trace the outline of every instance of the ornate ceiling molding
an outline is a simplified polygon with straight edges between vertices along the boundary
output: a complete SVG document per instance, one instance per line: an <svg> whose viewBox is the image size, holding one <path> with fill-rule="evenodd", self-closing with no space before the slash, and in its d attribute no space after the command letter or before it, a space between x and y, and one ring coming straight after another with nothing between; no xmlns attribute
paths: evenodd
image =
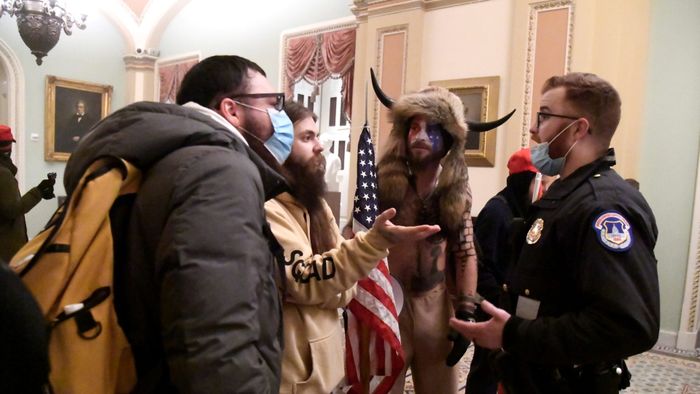
<svg viewBox="0 0 700 394"><path fill-rule="evenodd" d="M157 57L146 55L128 55L123 57L125 64L126 70L154 70Z"/></svg>
<svg viewBox="0 0 700 394"><path fill-rule="evenodd" d="M437 9L487 1L490 0L354 0L351 10L356 16L358 20L364 20L369 16L376 16L403 12L418 9L426 11Z"/></svg>
<svg viewBox="0 0 700 394"><path fill-rule="evenodd" d="M95 3L102 13L115 24L127 43L127 53L136 53L138 49L154 49L159 47L161 35L171 21L191 0L149 0L145 5L140 15L136 15L133 9L122 0L104 0Z"/></svg>
<svg viewBox="0 0 700 394"><path fill-rule="evenodd" d="M145 13L145 10L150 0L122 0L125 4L131 11L135 20L139 22Z"/></svg>

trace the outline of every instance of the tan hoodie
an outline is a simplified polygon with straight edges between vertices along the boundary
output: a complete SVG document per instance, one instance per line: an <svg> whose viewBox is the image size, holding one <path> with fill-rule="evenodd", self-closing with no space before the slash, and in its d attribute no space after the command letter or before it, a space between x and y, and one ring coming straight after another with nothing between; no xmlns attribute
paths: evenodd
<svg viewBox="0 0 700 394"><path fill-rule="evenodd" d="M343 307L354 297L356 282L366 276L388 252L389 242L374 230L364 233L358 233L353 240L343 240L336 224L332 225L338 247L319 255L313 255L309 233L309 215L306 209L289 194L285 193L265 204L266 215L275 236L284 249L286 276L286 293L283 305L284 349L283 355L281 393L328 393L342 381L345 375L344 370L343 332L337 308ZM335 222L330 209L324 201L327 220Z"/></svg>

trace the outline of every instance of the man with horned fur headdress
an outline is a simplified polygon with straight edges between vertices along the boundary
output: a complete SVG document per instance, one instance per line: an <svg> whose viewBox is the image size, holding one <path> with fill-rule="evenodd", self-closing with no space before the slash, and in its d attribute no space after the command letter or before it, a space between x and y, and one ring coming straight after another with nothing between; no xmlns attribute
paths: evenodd
<svg viewBox="0 0 700 394"><path fill-rule="evenodd" d="M387 147L378 164L379 199L382 210L394 206L398 211L394 221L403 225L440 224L441 232L421 241L401 244L391 248L388 259L391 273L402 285L405 301L399 319L401 337L406 359L406 369L410 366L416 394L457 392L458 370L453 368L467 349L469 341L462 337L450 335L448 321L453 316L466 320L473 320L476 297L477 266L471 218L472 194L469 186L467 165L463 153L467 132L462 103L456 95L441 87L430 87L415 93L405 95L395 102L385 96L373 78L375 90L381 101L392 110L393 125ZM496 127L509 117L488 124L470 123L470 128L481 132ZM404 393L405 369L392 389L392 393Z"/></svg>

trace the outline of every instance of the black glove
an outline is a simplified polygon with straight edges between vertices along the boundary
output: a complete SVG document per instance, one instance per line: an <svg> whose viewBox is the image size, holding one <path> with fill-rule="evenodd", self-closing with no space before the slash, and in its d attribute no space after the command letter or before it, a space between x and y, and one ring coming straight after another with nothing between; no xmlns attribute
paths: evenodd
<svg viewBox="0 0 700 394"><path fill-rule="evenodd" d="M447 366L452 367L458 363L467 350L472 341L464 337L454 330L450 330L448 337L449 340L454 342L453 347L446 359ZM474 322L476 321L474 313L464 309L460 309L455 312L455 317L460 320L470 322Z"/></svg>
<svg viewBox="0 0 700 394"><path fill-rule="evenodd" d="M37 187L43 199L47 200L51 199L55 197L54 193L54 189L55 179L43 179Z"/></svg>

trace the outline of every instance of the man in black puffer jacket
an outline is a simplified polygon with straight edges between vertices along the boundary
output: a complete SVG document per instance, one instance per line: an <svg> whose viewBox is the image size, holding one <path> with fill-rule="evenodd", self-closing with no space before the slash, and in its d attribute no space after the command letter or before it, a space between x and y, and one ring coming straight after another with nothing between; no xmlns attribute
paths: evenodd
<svg viewBox="0 0 700 394"><path fill-rule="evenodd" d="M260 158L259 154L284 160L291 149L291 139L287 143L282 94L274 93L261 68L249 60L235 56L214 56L204 60L190 70L183 80L176 105L143 102L127 106L98 123L72 154L65 173L65 187L70 195L86 168L97 158L111 154L128 160L142 170L143 180L139 193L131 204L128 223L111 223L129 231L115 231L115 303L119 320L133 349L138 378L135 392L230 393L275 393L279 391L281 353L281 309L276 281L277 267L269 246L269 238L263 203L286 188L283 178ZM249 137L256 148L265 147L256 154L246 141Z"/></svg>
<svg viewBox="0 0 700 394"><path fill-rule="evenodd" d="M532 162L529 148L521 148L509 158L507 165L509 173L506 182L506 186L487 202L479 214L474 226L474 235L476 244L478 263L478 274L477 289L478 293L496 306L501 306L499 300L510 264L515 253L512 240L514 228L523 221L532 200L539 197L537 171ZM489 361L490 350L476 345L467 379L465 393L474 394L495 394L497 390L497 382ZM486 321L491 317L479 309L476 314L478 321Z"/></svg>

